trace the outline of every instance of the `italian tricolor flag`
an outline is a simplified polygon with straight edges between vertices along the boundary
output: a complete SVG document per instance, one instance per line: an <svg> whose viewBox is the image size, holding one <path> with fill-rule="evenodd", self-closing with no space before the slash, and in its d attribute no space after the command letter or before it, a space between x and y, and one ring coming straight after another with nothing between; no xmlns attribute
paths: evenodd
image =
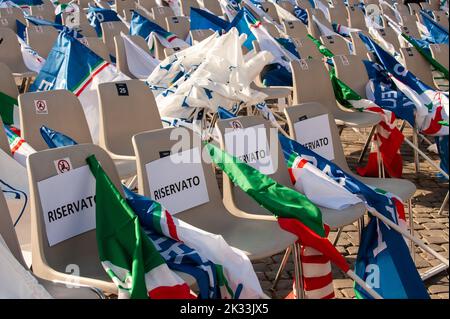
<svg viewBox="0 0 450 319"><path fill-rule="evenodd" d="M193 299L188 285L177 275L169 269L167 265L150 240L145 234L140 226L138 218L106 174L93 154L87 160L92 173L96 179L96 232L99 257L104 268L118 288L119 298L184 299Z"/></svg>
<svg viewBox="0 0 450 319"><path fill-rule="evenodd" d="M4 124L8 125L12 125L18 128L20 128L19 123L19 114L18 103L17 99L6 94L0 91L0 115Z"/></svg>

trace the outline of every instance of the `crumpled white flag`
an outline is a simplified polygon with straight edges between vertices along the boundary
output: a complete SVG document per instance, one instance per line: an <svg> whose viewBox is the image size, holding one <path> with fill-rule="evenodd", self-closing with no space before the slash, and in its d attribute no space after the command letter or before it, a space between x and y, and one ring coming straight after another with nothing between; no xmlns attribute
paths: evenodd
<svg viewBox="0 0 450 319"><path fill-rule="evenodd" d="M144 50L133 41L131 40L129 36L121 32L121 35L123 39L127 61L128 68L132 75L139 79L147 79L148 77L158 65L160 61L151 56L150 53Z"/></svg>

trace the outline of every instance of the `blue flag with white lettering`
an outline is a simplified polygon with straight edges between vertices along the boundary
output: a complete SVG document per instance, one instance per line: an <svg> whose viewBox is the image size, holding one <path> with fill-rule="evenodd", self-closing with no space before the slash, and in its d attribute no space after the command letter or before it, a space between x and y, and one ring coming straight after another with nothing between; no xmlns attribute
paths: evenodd
<svg viewBox="0 0 450 319"><path fill-rule="evenodd" d="M423 23L429 32L430 34L430 40L432 43L439 44L449 44L449 34L447 30L442 26L432 19L433 18L426 13L422 11L420 12L422 19Z"/></svg>
<svg viewBox="0 0 450 319"><path fill-rule="evenodd" d="M100 37L102 36L101 23L105 22L120 21L121 21L115 11L108 9L101 8L95 7L89 7L87 13L87 19L89 20L90 24L90 25L94 27L99 38Z"/></svg>

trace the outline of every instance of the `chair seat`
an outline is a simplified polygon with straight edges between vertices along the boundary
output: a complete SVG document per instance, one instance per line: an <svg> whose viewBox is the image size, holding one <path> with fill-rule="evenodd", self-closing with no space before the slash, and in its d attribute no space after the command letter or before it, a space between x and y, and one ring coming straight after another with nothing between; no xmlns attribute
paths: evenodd
<svg viewBox="0 0 450 319"><path fill-rule="evenodd" d="M366 208L364 203L358 203L360 204L353 205L341 210L337 210L321 207L319 207L322 213L322 218L324 223L332 228L339 228L351 224L357 220L365 214Z"/></svg>
<svg viewBox="0 0 450 319"><path fill-rule="evenodd" d="M349 112L338 110L333 113L337 125L344 125L350 127L360 128L367 127L371 127L377 124L381 121L381 117L378 114L366 112Z"/></svg>
<svg viewBox="0 0 450 319"><path fill-rule="evenodd" d="M67 287L65 284L61 283L54 282L39 278L37 278L39 282L49 293L53 298L58 299L100 299L100 296L93 290L87 287L71 288Z"/></svg>
<svg viewBox="0 0 450 319"><path fill-rule="evenodd" d="M36 72L27 70L13 70L12 73L14 77L26 78L30 77L34 77L38 74Z"/></svg>
<svg viewBox="0 0 450 319"><path fill-rule="evenodd" d="M281 229L277 221L255 220L237 217L231 214L221 205L214 214L205 213L201 210L197 210L179 213L176 217L188 223L205 231L221 235L228 244L241 250L248 256L250 260L259 260L274 255L283 251L289 246L295 243L297 239L295 235Z"/></svg>
<svg viewBox="0 0 450 319"><path fill-rule="evenodd" d="M125 179L133 176L136 175L136 162L137 161L133 160L115 159L114 162L115 165L119 175L121 179Z"/></svg>
<svg viewBox="0 0 450 319"><path fill-rule="evenodd" d="M405 202L406 201L413 197L416 190L416 186L411 182L409 180L393 178L382 179L380 178L362 177L358 177L358 179L366 184L385 190L396 195Z"/></svg>
<svg viewBox="0 0 450 319"><path fill-rule="evenodd" d="M288 87L258 87L257 90L267 95L269 97L266 99L278 99L290 97L292 93L292 89Z"/></svg>

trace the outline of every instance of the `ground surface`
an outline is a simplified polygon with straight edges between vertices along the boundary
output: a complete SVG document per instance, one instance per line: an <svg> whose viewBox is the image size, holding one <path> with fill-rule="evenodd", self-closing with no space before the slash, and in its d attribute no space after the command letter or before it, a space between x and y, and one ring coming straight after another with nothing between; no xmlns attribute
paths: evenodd
<svg viewBox="0 0 450 319"><path fill-rule="evenodd" d="M433 248L448 258L449 244L449 231L448 204L442 215L437 214L448 189L448 183L441 182L435 175L436 171L432 166L421 159L420 173L415 174L412 149L404 144L402 148L402 154L404 158L404 178L408 179L416 184L417 190L412 204L416 235L422 239ZM254 268L265 292L273 298L285 298L292 289L293 267L292 259L290 259L275 291L270 290L283 254L280 254L254 263ZM356 224L346 226L337 244L337 248L345 257L351 266L355 263L359 242ZM342 140L349 165L354 168L361 150L364 144L363 138L350 129L344 129L342 136ZM432 298L449 298L449 277L446 271L424 282ZM354 298L353 282L333 267L334 286L336 298ZM418 249L415 261L417 267L421 273L439 264L438 260ZM421 150L426 150L427 145L425 141L421 146ZM405 131L406 135L411 139L411 131ZM330 238L334 239L335 233L330 233ZM434 154L433 159L438 160L438 156Z"/></svg>

